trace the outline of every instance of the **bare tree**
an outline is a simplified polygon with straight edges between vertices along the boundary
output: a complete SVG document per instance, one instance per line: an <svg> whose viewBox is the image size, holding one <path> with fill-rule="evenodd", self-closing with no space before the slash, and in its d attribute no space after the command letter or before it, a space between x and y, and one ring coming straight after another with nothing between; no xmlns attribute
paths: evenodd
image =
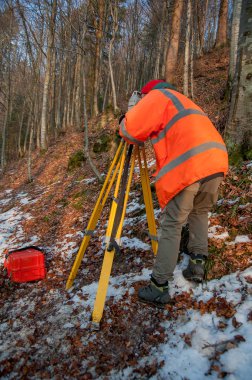
<svg viewBox="0 0 252 380"><path fill-rule="evenodd" d="M43 93L43 99L41 119L41 148L46 150L47 146L47 125L48 107L49 85L50 80L53 52L54 40L55 24L57 9L57 0L53 0L53 3L51 9L51 14L48 15L50 21L49 22L47 42L48 45L47 52L46 62L45 75ZM49 13L49 9L48 12Z"/></svg>
<svg viewBox="0 0 252 380"><path fill-rule="evenodd" d="M154 78L158 79L160 76L160 65L162 49L162 43L164 27L166 20L166 16L167 2L165 1L163 1L162 7L161 20L160 25L158 29L158 33L157 48L156 60L154 70L154 74L153 78Z"/></svg>
<svg viewBox="0 0 252 380"><path fill-rule="evenodd" d="M223 46L225 46L227 43L227 24L228 4L228 0L221 0L219 13L218 26L216 39L215 46L217 48Z"/></svg>
<svg viewBox="0 0 252 380"><path fill-rule="evenodd" d="M235 74L231 98L231 103L228 122L226 130L226 136L230 146L239 145L245 142L252 155L251 148L252 150L252 136L251 131L252 109L251 105L252 93L252 62L251 58L252 46L251 34L252 26L252 0L242 0L242 9L241 16L237 58Z"/></svg>
<svg viewBox="0 0 252 380"><path fill-rule="evenodd" d="M191 51L190 58L190 68L191 78L190 76L191 82L191 98L194 99L194 50L195 46L194 45L195 40L194 27L193 29L194 21L194 17L192 12L191 19L191 40L190 47Z"/></svg>
<svg viewBox="0 0 252 380"><path fill-rule="evenodd" d="M113 69L112 64L112 51L114 43L118 29L118 1L116 0L110 4L110 13L113 21L112 26L112 37L109 44L109 52L108 57L109 63L109 67L111 82L112 91L113 99L113 107L115 112L118 111L117 101L116 90L115 86Z"/></svg>
<svg viewBox="0 0 252 380"><path fill-rule="evenodd" d="M95 57L94 79L93 88L93 113L96 117L97 116L99 112L98 107L98 99L99 83L100 67L101 49L103 34L104 15L105 11L105 1L103 0L98 0L98 21L96 17L95 18L95 23L94 21L96 38ZM96 8L95 11L96 13Z"/></svg>
<svg viewBox="0 0 252 380"><path fill-rule="evenodd" d="M229 73L229 80L231 84L234 78L236 64L237 56L238 42L239 36L240 20L241 14L242 0L234 0L233 3L233 11L232 22L231 37L230 52Z"/></svg>
<svg viewBox="0 0 252 380"><path fill-rule="evenodd" d="M14 19L13 9L11 6L9 9L9 16L7 21L8 23L7 39L6 60L6 82L2 84L5 88L5 90L1 89L4 96L5 109L5 113L3 126L2 133L1 156L1 169L4 170L6 163L6 137L8 124L11 116L12 110L13 101L12 92L11 67L12 63L12 48L13 50L12 42L12 38Z"/></svg>
<svg viewBox="0 0 252 380"><path fill-rule="evenodd" d="M171 33L170 42L167 54L166 65L166 80L169 82L174 83L175 81L175 74L178 56L179 41L181 25L181 18L183 6L183 1L181 0L175 0L174 7L174 9L172 21L172 26Z"/></svg>
<svg viewBox="0 0 252 380"><path fill-rule="evenodd" d="M186 36L185 53L184 72L184 80L183 91L184 95L188 96L189 94L188 83L189 85L189 76L190 56L190 46L191 26L191 0L188 0L187 5L187 21Z"/></svg>
<svg viewBox="0 0 252 380"><path fill-rule="evenodd" d="M203 2L199 0L197 0L195 5L196 5L195 9L196 13L197 23L197 34L198 38L197 51L196 53L199 58L203 55L204 49L205 34L206 22L209 0L204 0Z"/></svg>
<svg viewBox="0 0 252 380"><path fill-rule="evenodd" d="M86 84L85 69L84 67L83 74L83 105L84 125L85 137L84 150L84 154L89 163L91 168L97 177L100 183L101 181L102 183L102 177L98 170L93 162L89 152L89 146L88 127L88 122L86 104Z"/></svg>

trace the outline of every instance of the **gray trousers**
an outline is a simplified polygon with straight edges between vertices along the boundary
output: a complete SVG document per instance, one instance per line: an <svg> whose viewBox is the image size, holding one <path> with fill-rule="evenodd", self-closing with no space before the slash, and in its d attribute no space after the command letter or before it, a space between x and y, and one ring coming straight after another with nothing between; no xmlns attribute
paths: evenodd
<svg viewBox="0 0 252 380"><path fill-rule="evenodd" d="M167 205L162 212L161 217L161 234L159 239L158 250L152 274L156 281L161 284L173 279L173 274L178 258L182 227L187 221L189 224L189 241L188 248L189 252L196 254L208 255L208 212L217 200L218 196L218 189L223 177L218 177L213 179L208 180L203 183L197 182L187 187L173 198Z"/></svg>

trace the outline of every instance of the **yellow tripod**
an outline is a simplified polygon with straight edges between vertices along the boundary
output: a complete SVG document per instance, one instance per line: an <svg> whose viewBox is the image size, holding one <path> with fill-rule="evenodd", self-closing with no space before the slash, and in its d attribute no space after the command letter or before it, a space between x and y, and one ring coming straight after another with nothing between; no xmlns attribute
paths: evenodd
<svg viewBox="0 0 252 380"><path fill-rule="evenodd" d="M103 314L109 280L113 262L115 251L119 250L120 240L127 203L135 165L136 158L139 164L141 181L148 225L153 251L156 255L158 246L156 227L147 165L146 156L144 147L133 146L121 141L109 170L106 178L85 232L85 234L74 263L65 288L69 289L72 285L91 237L92 236L110 191L116 179L113 199L106 233L106 247L97 291L96 298L92 315L92 320L98 328Z"/></svg>

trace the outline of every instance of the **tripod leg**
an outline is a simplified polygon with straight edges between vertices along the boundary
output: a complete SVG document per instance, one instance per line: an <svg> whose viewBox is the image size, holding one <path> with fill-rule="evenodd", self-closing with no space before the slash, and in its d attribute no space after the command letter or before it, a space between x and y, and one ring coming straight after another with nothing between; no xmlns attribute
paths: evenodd
<svg viewBox="0 0 252 380"><path fill-rule="evenodd" d="M66 289L69 289L72 285L75 278L83 257L88 245L101 213L115 179L117 173L123 156L118 160L120 154L124 143L126 150L126 143L121 141L111 165L99 196L98 198L92 214L89 221L86 231L77 255L66 284ZM112 172L115 166L115 168L113 175ZM112 178L110 180L111 174L112 174Z"/></svg>
<svg viewBox="0 0 252 380"><path fill-rule="evenodd" d="M94 324L99 324L103 314L108 285L112 267L114 257L115 249L109 251L106 249L99 281L94 308L92 315L92 320ZM131 183L134 169L135 159L135 151L131 160L131 166L125 195L122 214L121 218L120 223L117 230L116 239L119 244L126 208ZM109 242L112 230L117 204L113 202L109 219L107 233L108 242ZM117 198L118 194L119 187L121 179L121 173L119 172L117 183L117 186L115 190L115 198Z"/></svg>
<svg viewBox="0 0 252 380"><path fill-rule="evenodd" d="M158 247L158 243L156 226L154 213L153 206L152 197L148 172L146 157L144 148L140 150L139 146L138 148L137 146L138 159L139 163L141 180L146 211L147 220L148 224L149 232L151 240L152 248L155 255L156 255ZM142 162L141 154L142 152L143 160L143 165Z"/></svg>
<svg viewBox="0 0 252 380"><path fill-rule="evenodd" d="M120 224L118 228L117 238L120 239L122 229L126 211L130 189L131 184L134 170L135 164L136 153L136 149L134 148L130 171L127 186L124 200L124 204L121 219Z"/></svg>

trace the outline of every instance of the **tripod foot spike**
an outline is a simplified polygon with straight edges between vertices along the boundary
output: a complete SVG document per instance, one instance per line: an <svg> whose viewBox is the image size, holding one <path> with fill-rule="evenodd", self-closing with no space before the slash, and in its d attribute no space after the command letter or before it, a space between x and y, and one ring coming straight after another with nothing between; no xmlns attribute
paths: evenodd
<svg viewBox="0 0 252 380"><path fill-rule="evenodd" d="M68 280L66 285L65 289L68 290L72 287L73 283L73 282L72 278L71 280Z"/></svg>
<svg viewBox="0 0 252 380"><path fill-rule="evenodd" d="M91 332L92 331L100 331L100 322L96 322L92 321L90 325Z"/></svg>

